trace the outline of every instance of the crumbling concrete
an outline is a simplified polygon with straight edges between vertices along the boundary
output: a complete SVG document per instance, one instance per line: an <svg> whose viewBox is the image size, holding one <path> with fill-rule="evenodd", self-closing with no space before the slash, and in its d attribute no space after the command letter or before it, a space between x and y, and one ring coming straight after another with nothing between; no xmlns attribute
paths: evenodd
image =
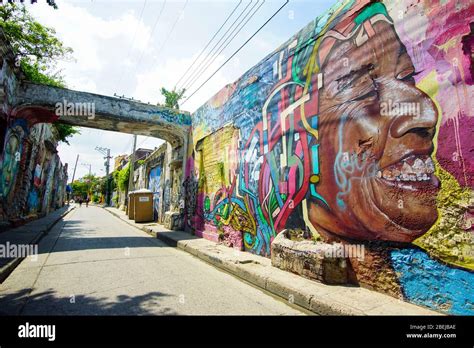
<svg viewBox="0 0 474 348"><path fill-rule="evenodd" d="M345 284L349 283L349 279L348 264L345 257L338 257L339 245L335 245L322 242L317 242L310 240L302 240L294 241L288 238L286 231L283 231L275 237L271 246L271 260L272 266L303 276L309 279L317 280L327 284Z"/></svg>

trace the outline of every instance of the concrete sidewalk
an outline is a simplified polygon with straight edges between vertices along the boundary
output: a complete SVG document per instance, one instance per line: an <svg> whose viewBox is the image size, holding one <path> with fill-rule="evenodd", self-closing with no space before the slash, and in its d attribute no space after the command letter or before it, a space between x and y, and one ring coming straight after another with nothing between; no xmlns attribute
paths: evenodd
<svg viewBox="0 0 474 348"><path fill-rule="evenodd" d="M42 218L35 220L16 228L10 229L4 232L0 233L0 245L6 246L9 245L30 245L38 243L39 241L54 225L58 221L71 211L76 207L72 205L70 206L65 206L53 212ZM23 259L22 257L8 258L0 257L0 282L1 284Z"/></svg>
<svg viewBox="0 0 474 348"><path fill-rule="evenodd" d="M124 212L116 208L106 207L107 211L131 225L142 230L172 246L174 246L195 256L202 260L250 283L283 298L316 314L323 315L441 315L441 314L394 298L371 290L353 286L339 286L327 285L298 276L271 266L271 260L267 258L240 251L179 231L171 231L156 223L136 223L128 218Z"/></svg>

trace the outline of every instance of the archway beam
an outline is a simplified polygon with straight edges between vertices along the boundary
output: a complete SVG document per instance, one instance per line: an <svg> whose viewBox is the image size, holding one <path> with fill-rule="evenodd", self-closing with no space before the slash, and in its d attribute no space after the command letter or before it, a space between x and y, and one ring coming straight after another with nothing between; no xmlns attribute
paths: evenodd
<svg viewBox="0 0 474 348"><path fill-rule="evenodd" d="M171 143L173 147L184 144L191 126L191 115L187 112L129 100L49 86L23 82L14 98L12 117L35 118L33 122L50 122L55 119L68 124L79 126L161 138Z"/></svg>

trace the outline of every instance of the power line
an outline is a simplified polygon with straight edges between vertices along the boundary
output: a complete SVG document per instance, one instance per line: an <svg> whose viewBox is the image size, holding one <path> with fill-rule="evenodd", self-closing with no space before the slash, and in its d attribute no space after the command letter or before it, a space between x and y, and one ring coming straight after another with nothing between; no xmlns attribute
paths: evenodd
<svg viewBox="0 0 474 348"><path fill-rule="evenodd" d="M165 6L167 1L165 0L155 21L151 32L147 39L146 44L145 44L135 65L134 74L135 74L137 67L140 63L143 57L145 50L147 47L150 40L153 35L159 20L161 17Z"/></svg>
<svg viewBox="0 0 474 348"><path fill-rule="evenodd" d="M251 0L238 16L227 30L223 35L213 47L201 63L201 67L198 67L196 71L195 69L192 74L188 76L182 86L186 89L189 81L193 79L197 72L199 73L201 70L202 65L207 63L208 59L214 55L215 49L221 42L225 38L224 43L232 33L227 36L227 34L234 26L234 25L246 11L253 1L254 0ZM244 17L248 16L248 14Z"/></svg>
<svg viewBox="0 0 474 348"><path fill-rule="evenodd" d="M133 137L133 136L127 141L126 146L123 151L122 150L120 154L126 153L127 149L130 149L128 148L132 145Z"/></svg>
<svg viewBox="0 0 474 348"><path fill-rule="evenodd" d="M181 105L182 105L187 102L190 98L202 88L211 78L227 64L242 48L271 21L289 2L289 0L286 0L286 1L268 20L253 34L227 59L215 72L194 91Z"/></svg>
<svg viewBox="0 0 474 348"><path fill-rule="evenodd" d="M203 69L201 73L193 79L193 80L188 86L188 88L192 87L199 79L204 73L228 46L235 38L253 17L263 5L265 2L265 0L263 0L253 13L250 16L246 21L238 30L227 43L213 58Z"/></svg>
<svg viewBox="0 0 474 348"><path fill-rule="evenodd" d="M197 57L187 69L184 73L179 79L175 85L174 89L176 89L178 85L185 76L194 65L204 52L214 39L219 33L241 4L242 0L239 1L239 2L228 16L224 22L213 36L206 45L201 51Z"/></svg>
<svg viewBox="0 0 474 348"><path fill-rule="evenodd" d="M150 136L146 136L146 138L136 147L140 148L140 146L142 146L146 141L149 137Z"/></svg>
<svg viewBox="0 0 474 348"><path fill-rule="evenodd" d="M147 0L145 0L142 8L140 14L140 18L138 24L136 25L134 34L132 39L132 43L128 51L127 57L125 61L127 61L129 58L132 50L134 46L135 42L136 35L138 31L138 28L141 23L144 10L147 3ZM123 77L124 74L120 74L119 79L115 86L116 87L114 89L115 91L122 81Z"/></svg>
<svg viewBox="0 0 474 348"><path fill-rule="evenodd" d="M177 23L181 18L187 5L189 1L190 0L186 0L185 4L184 5L176 19L171 29L166 38L158 50L157 56L159 56L159 54L169 39L174 30Z"/></svg>
<svg viewBox="0 0 474 348"><path fill-rule="evenodd" d="M237 17L226 31L215 44L200 63L200 65L187 77L182 85L183 89L188 89L190 81L194 81L195 77L201 74L203 70L202 71L203 66L207 66L208 61L213 58L216 52L227 42L229 38L247 17L258 2L251 8L247 14L246 12L250 5L252 4L253 0L250 1ZM238 22L242 15L245 16ZM234 29L234 26L237 22L237 25Z"/></svg>

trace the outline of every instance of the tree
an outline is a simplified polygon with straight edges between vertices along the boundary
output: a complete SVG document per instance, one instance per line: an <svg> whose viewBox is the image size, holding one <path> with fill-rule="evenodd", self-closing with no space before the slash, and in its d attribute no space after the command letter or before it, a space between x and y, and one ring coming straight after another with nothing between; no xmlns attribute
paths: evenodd
<svg viewBox="0 0 474 348"><path fill-rule="evenodd" d="M56 31L52 28L44 26L35 20L28 12L25 6L20 6L13 3L7 3L0 7L0 25L14 52L16 60L25 76L27 80L35 83L64 88L65 86L64 78L59 71L53 71L54 63L59 60L64 59L69 59L73 51L70 47L66 47L56 36ZM70 144L66 139L73 135L79 133L78 129L72 126L58 123L52 123L57 134L58 140ZM56 8L55 2L48 0L48 4Z"/></svg>
<svg viewBox="0 0 474 348"><path fill-rule="evenodd" d="M177 91L174 89L171 91L167 90L166 88L162 87L161 89L161 93L165 98L165 106L171 108L175 109L179 109L179 101L183 98L184 98L185 89L182 89Z"/></svg>
<svg viewBox="0 0 474 348"><path fill-rule="evenodd" d="M71 185L73 191L72 191L74 196L79 196L83 197L87 196L89 188L87 183L83 181L79 180L75 180Z"/></svg>

